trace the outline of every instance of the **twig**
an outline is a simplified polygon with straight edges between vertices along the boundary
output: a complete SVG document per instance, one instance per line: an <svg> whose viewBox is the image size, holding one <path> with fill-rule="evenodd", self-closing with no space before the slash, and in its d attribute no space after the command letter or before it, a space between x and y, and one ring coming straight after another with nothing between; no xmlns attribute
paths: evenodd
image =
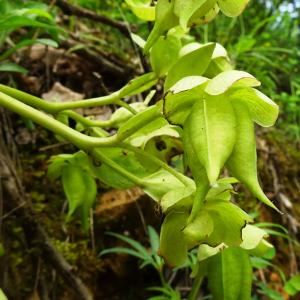
<svg viewBox="0 0 300 300"><path fill-rule="evenodd" d="M129 30L128 29L128 25L124 22L114 20L106 16L98 14L86 9L74 5L65 0L56 0L56 4L65 14L70 15L74 15L76 16L85 18L96 21L115 28L119 30L122 34L131 39L130 34L130 30L135 31L134 27Z"/></svg>

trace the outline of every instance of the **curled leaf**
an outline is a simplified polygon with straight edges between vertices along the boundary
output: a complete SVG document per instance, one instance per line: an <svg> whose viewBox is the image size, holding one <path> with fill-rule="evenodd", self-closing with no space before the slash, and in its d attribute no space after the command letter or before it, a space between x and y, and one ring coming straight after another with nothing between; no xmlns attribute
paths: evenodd
<svg viewBox="0 0 300 300"><path fill-rule="evenodd" d="M267 127L274 125L278 117L279 109L278 105L265 95L259 91L255 89L251 88L243 88L234 90L230 96L231 100L238 100L244 103L247 107L251 117L253 121L262 126Z"/></svg>
<svg viewBox="0 0 300 300"><path fill-rule="evenodd" d="M211 95L219 95L224 93L229 89L233 87L249 87L258 86L261 84L257 79L247 72L234 70L229 70L219 74L210 81L205 90L205 92Z"/></svg>
<svg viewBox="0 0 300 300"><path fill-rule="evenodd" d="M218 0L218 3L221 10L226 16L231 17L236 17L241 14L250 0Z"/></svg>
<svg viewBox="0 0 300 300"><path fill-rule="evenodd" d="M258 181L257 174L257 161L256 146L254 130L254 125L247 108L243 103L237 102L233 102L235 113L237 117L237 128L236 126L237 135L236 142L233 150L231 155L226 164L228 169L232 176L233 176L243 183L251 192L258 199L274 209L278 210L272 202L266 197L261 188Z"/></svg>
<svg viewBox="0 0 300 300"><path fill-rule="evenodd" d="M182 230L185 226L188 215L188 213L183 211L173 211L168 214L164 220L161 230L159 254L164 258L167 264L173 267L182 265L186 262L187 258L188 249L183 235Z"/></svg>

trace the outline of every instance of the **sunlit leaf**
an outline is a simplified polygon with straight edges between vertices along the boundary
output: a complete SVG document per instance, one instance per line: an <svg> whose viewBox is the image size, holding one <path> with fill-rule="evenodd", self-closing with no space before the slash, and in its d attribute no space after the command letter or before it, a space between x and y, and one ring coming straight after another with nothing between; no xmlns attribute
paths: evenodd
<svg viewBox="0 0 300 300"><path fill-rule="evenodd" d="M221 73L212 79L208 84L205 90L205 92L211 95L219 95L224 93L229 89L233 87L248 87L259 86L260 84L261 83L250 74L243 71L230 70Z"/></svg>
<svg viewBox="0 0 300 300"><path fill-rule="evenodd" d="M221 10L225 15L231 17L235 17L241 14L250 0L218 0L218 3Z"/></svg>
<svg viewBox="0 0 300 300"><path fill-rule="evenodd" d="M189 76L183 78L174 85L165 96L164 99L163 112L167 120L172 124L180 125L184 125L185 122L192 109L193 104L200 99L208 79L204 77L198 76Z"/></svg>
<svg viewBox="0 0 300 300"><path fill-rule="evenodd" d="M267 127L274 125L278 117L279 109L278 105L265 95L259 91L255 89L251 88L240 88L242 89L237 89L232 92L229 97L234 100L238 100L246 104L251 117L253 121L262 126Z"/></svg>
<svg viewBox="0 0 300 300"><path fill-rule="evenodd" d="M240 248L228 248L220 253L210 258L208 264L208 277L209 287L212 293L214 300L251 300L252 269L249 258L249 256L246 251Z"/></svg>
<svg viewBox="0 0 300 300"><path fill-rule="evenodd" d="M274 204L266 197L261 188L258 181L257 174L257 161L256 146L254 130L254 125L246 106L238 102L234 102L233 104L235 112L237 119L236 129L237 135L236 142L232 153L226 164L230 174L246 185L246 186L256 198L273 208L277 210Z"/></svg>
<svg viewBox="0 0 300 300"><path fill-rule="evenodd" d="M169 34L167 37L160 37L154 45L151 50L150 55L150 62L152 67L154 71L157 75L159 77L166 74L179 57L179 52L181 48L181 40L174 35Z"/></svg>
<svg viewBox="0 0 300 300"><path fill-rule="evenodd" d="M231 153L235 142L236 134L236 118L231 104L222 97L207 97L202 100L195 103L189 116L190 120L189 132L187 133L190 137L190 140L195 153L197 155L200 162L205 168L210 182L214 183L217 179L221 170Z"/></svg>
<svg viewBox="0 0 300 300"><path fill-rule="evenodd" d="M166 91L181 79L188 76L200 76L204 73L210 62L213 51L215 47L215 43L206 44L195 50L187 53L179 58L179 59L171 68L168 73L164 86L164 90Z"/></svg>
<svg viewBox="0 0 300 300"><path fill-rule="evenodd" d="M174 5L174 0L158 0L155 11L155 23L153 28L148 38L144 48L144 53L148 53L150 49L161 35L163 35L166 31L175 26L178 24L178 19L176 15L175 15L173 11Z"/></svg>

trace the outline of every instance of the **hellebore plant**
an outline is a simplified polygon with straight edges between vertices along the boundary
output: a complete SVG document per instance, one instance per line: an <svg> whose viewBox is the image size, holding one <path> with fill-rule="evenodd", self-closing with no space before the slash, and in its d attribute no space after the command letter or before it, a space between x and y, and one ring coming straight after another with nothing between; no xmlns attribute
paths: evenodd
<svg viewBox="0 0 300 300"><path fill-rule="evenodd" d="M250 74L233 69L225 49L217 43L187 43L184 34L192 26L209 22L221 11L229 17L239 16L249 0L158 0L155 8L146 0L128 0L129 7L142 19L151 20L156 15L153 29L144 45L144 53L149 55L153 71L132 80L124 87L108 96L72 102L50 103L4 85L0 85L0 105L34 121L77 146L80 151L74 154L62 154L53 158L49 168L49 175L53 178L61 177L64 189L69 202L69 218L75 213L81 214L84 229L88 228L89 212L93 205L97 192L95 178L110 187L125 189L138 185L143 191L160 204L165 216L161 229L159 253L170 266L180 266L186 262L189 250L198 247L198 271L191 275L196 277L189 299L196 299L202 279L206 275L214 300L251 300L252 271L249 257L262 255L272 247L265 239L267 232L251 224L252 218L230 200L233 190L232 184L240 181L260 201L277 210L273 203L265 196L258 182L256 162L255 123L265 127L272 126L278 117L278 107L273 101L256 89L261 83ZM72 110L76 108L91 107L113 104L121 106L108 121L99 121L84 117ZM153 105L149 105L153 92L141 103L127 104L124 99L151 89L160 79L164 79L164 93L162 99ZM183 153L184 174L168 164L175 153ZM67 126L70 118L77 122L76 130ZM220 175L226 167L231 177L227 178ZM109 134L111 128L116 129L116 134Z"/></svg>

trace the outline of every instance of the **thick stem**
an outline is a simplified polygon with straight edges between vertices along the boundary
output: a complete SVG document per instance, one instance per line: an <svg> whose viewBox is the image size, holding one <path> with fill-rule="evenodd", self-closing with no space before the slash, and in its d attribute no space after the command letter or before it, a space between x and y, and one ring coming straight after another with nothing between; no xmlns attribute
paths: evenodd
<svg viewBox="0 0 300 300"><path fill-rule="evenodd" d="M4 93L24 103L33 107L41 109L46 112L53 114L57 113L64 110L71 109L92 107L101 106L115 103L120 101L119 92L115 92L111 94L106 96L76 101L64 102L54 103L45 101L39 98L13 88L0 84L0 92Z"/></svg>
<svg viewBox="0 0 300 300"><path fill-rule="evenodd" d="M71 128L56 120L42 112L31 107L1 92L0 93L0 105L22 116L30 119L40 125L53 132L58 135L63 137L79 148L85 150L95 147L101 147L112 146L118 143L117 135L112 136L103 138L99 138L87 136Z"/></svg>

